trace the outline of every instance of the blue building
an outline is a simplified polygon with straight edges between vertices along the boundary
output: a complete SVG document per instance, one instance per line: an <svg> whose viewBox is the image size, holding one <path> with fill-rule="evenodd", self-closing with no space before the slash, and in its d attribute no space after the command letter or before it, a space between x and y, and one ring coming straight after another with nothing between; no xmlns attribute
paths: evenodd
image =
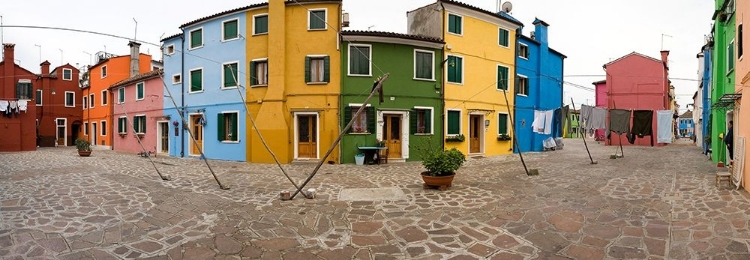
<svg viewBox="0 0 750 260"><path fill-rule="evenodd" d="M554 110L562 107L563 101L563 67L565 55L549 47L548 34L548 24L536 18L533 23L535 31L531 32L530 36L524 36L521 28L517 33L518 37L516 64L516 71L515 120L515 132L518 142L518 147L513 151L518 153L518 149L523 152L544 150L543 141L551 137L562 137L563 132L562 128L558 129L550 134L542 134L533 132L532 126L535 110Z"/></svg>
<svg viewBox="0 0 750 260"><path fill-rule="evenodd" d="M710 131L711 127L711 105L712 73L713 73L712 62L713 57L712 50L712 46L706 45L702 47L703 59L702 84L703 84L702 91L702 125L701 123L703 137L710 137L711 135ZM703 149L705 155L711 149L710 145L704 140L701 140Z"/></svg>
<svg viewBox="0 0 750 260"><path fill-rule="evenodd" d="M164 106L165 114L172 123L172 131L168 131L170 136L170 156L189 157L199 157L201 149L208 159L246 161L245 126L246 110L241 97L245 92L243 85L246 81L246 48L244 32L246 31L246 7L229 11L196 20L180 26L182 33L162 39L162 48L164 55L164 81L169 91L165 90ZM197 141L191 140L191 132ZM181 120L180 113L186 121Z"/></svg>
<svg viewBox="0 0 750 260"><path fill-rule="evenodd" d="M678 136L683 138L692 137L694 134L694 130L695 126L693 118L693 115L692 111L688 111L679 116L678 121Z"/></svg>

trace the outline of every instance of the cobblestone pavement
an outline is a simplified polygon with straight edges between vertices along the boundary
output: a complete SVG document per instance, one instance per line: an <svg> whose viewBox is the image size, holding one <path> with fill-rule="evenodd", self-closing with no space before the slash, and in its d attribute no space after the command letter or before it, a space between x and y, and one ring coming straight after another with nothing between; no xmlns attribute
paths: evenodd
<svg viewBox="0 0 750 260"><path fill-rule="evenodd" d="M98 150L89 158L78 157L73 148L42 148L35 152L0 154L0 257L4 259L107 259L130 258L179 259L486 259L750 259L750 197L746 192L715 186L714 177L717 167L700 154L700 149L686 144L660 148L625 147L625 158L608 159L615 149L589 142L596 165L591 165L580 140L566 140L565 150L524 155L529 167L540 170L540 176L526 176L517 156L471 158L461 170L448 191L424 190L418 174L422 169L419 163L390 164L379 166L325 165L308 187L317 189L316 198L310 200L300 196L291 201L279 201L280 190L294 190L275 166L215 161L210 162L220 178L231 190L220 190L205 165L199 160L158 157L156 166L162 173L171 175L172 181L161 181L148 160L138 156ZM343 201L338 198L343 189L394 187L403 192L401 199L374 201ZM315 165L286 165L293 178L300 181Z"/></svg>

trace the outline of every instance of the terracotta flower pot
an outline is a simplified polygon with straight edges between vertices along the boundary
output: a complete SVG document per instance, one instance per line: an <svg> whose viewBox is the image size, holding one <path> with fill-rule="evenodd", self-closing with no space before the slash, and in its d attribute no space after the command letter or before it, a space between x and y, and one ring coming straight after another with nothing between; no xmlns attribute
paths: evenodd
<svg viewBox="0 0 750 260"><path fill-rule="evenodd" d="M89 157L91 153L91 151L87 151L79 150L78 151L79 156L84 157Z"/></svg>
<svg viewBox="0 0 750 260"><path fill-rule="evenodd" d="M438 187L450 187L455 176L455 173L451 175L445 176L431 176L430 177L429 172L422 172L421 175L423 180L426 185Z"/></svg>

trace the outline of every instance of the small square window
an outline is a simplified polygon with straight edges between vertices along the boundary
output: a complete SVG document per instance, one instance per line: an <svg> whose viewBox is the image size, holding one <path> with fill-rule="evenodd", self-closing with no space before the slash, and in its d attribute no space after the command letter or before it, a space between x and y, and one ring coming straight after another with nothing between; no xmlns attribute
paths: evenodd
<svg viewBox="0 0 750 260"><path fill-rule="evenodd" d="M72 70L70 69L62 69L63 75L63 80L67 81L71 81L72 79Z"/></svg>
<svg viewBox="0 0 750 260"><path fill-rule="evenodd" d="M510 38L509 31L505 29L500 28L499 31L499 45L503 46L504 47L509 47Z"/></svg>
<svg viewBox="0 0 750 260"><path fill-rule="evenodd" d="M519 44L519 52L518 56L522 58L527 59L529 58L529 49L527 45Z"/></svg>
<svg viewBox="0 0 750 260"><path fill-rule="evenodd" d="M267 60L259 60L257 61L253 61L249 64L251 64L251 85L256 86L264 86L268 84L268 64Z"/></svg>
<svg viewBox="0 0 750 260"><path fill-rule="evenodd" d="M414 115L411 119L415 121L412 124L413 127L416 127L416 129L412 129L413 134L432 134L432 109L420 108L413 109Z"/></svg>
<svg viewBox="0 0 750 260"><path fill-rule="evenodd" d="M146 116L144 115L137 115L139 116L134 116L133 124L134 129L137 134L142 134L146 133Z"/></svg>
<svg viewBox="0 0 750 260"><path fill-rule="evenodd" d="M458 135L462 133L460 133L461 121L461 112L459 111L454 110L451 110L447 111L447 135Z"/></svg>
<svg viewBox="0 0 750 260"><path fill-rule="evenodd" d="M237 112L233 112L229 113L218 113L218 140L224 142L235 142L239 140L238 137L239 125Z"/></svg>
<svg viewBox="0 0 750 260"><path fill-rule="evenodd" d="M529 85L528 78L519 76L518 79L517 93L520 95L523 95L528 96L529 94Z"/></svg>
<svg viewBox="0 0 750 260"><path fill-rule="evenodd" d="M193 49L198 48L203 46L203 39L202 28L198 29L197 29L190 31L190 39L189 37L190 45L189 43L190 49Z"/></svg>
<svg viewBox="0 0 750 260"><path fill-rule="evenodd" d="M309 13L309 24L308 29L311 30L324 30L326 29L326 25L327 17L326 18L327 11L324 9L320 10L310 10Z"/></svg>
<svg viewBox="0 0 750 260"><path fill-rule="evenodd" d="M136 84L136 100L143 100L145 95L145 86L144 82L141 82Z"/></svg>
<svg viewBox="0 0 750 260"><path fill-rule="evenodd" d="M508 114L500 113L498 117L498 135L507 135L509 134L508 127L509 122L508 117L509 119Z"/></svg>
<svg viewBox="0 0 750 260"><path fill-rule="evenodd" d="M166 54L169 55L173 55L175 52L175 48L174 44L171 44L167 46L166 50Z"/></svg>
<svg viewBox="0 0 750 260"><path fill-rule="evenodd" d="M330 64L328 56L322 57L310 57L306 57L306 62L305 66L306 71L305 78L307 83L325 83L330 81Z"/></svg>
<svg viewBox="0 0 750 260"><path fill-rule="evenodd" d="M75 92L70 91L66 91L65 94L65 107L75 107Z"/></svg>
<svg viewBox="0 0 750 260"><path fill-rule="evenodd" d="M366 76L371 76L371 64L370 60L372 56L371 49L371 45L349 45L349 75Z"/></svg>
<svg viewBox="0 0 750 260"><path fill-rule="evenodd" d="M266 14L260 14L262 15L257 15L253 17L254 24L253 25L253 35L266 34L268 33L268 15Z"/></svg>
<svg viewBox="0 0 750 260"><path fill-rule="evenodd" d="M224 41L231 40L239 38L238 27L238 19L233 19L235 20L231 20L223 22L223 29L222 34L223 38L222 38Z"/></svg>
<svg viewBox="0 0 750 260"><path fill-rule="evenodd" d="M127 118L125 117L121 117L119 118L118 119L118 133L121 134L127 134Z"/></svg>
<svg viewBox="0 0 750 260"><path fill-rule="evenodd" d="M172 83L175 84L180 84L181 82L181 74L174 74L172 77Z"/></svg>
<svg viewBox="0 0 750 260"><path fill-rule="evenodd" d="M102 65L101 72L101 78L106 78L107 76L107 67L105 64L103 67Z"/></svg>
<svg viewBox="0 0 750 260"><path fill-rule="evenodd" d="M190 72L190 79L189 77L190 83L190 92L199 92L203 91L203 84L202 86L203 80L202 73L202 69L196 69L191 71Z"/></svg>
<svg viewBox="0 0 750 260"><path fill-rule="evenodd" d="M459 35L463 34L462 33L462 17L458 15L453 14L449 14L448 21L448 32L451 33Z"/></svg>
<svg viewBox="0 0 750 260"><path fill-rule="evenodd" d="M451 56L449 54L447 61L448 70L447 81L450 83L463 84L463 57Z"/></svg>
<svg viewBox="0 0 750 260"><path fill-rule="evenodd" d="M222 83L223 82L222 88L234 88L238 86L237 82L239 78L238 63L236 62L232 62L234 63L227 63L222 65L223 73Z"/></svg>
<svg viewBox="0 0 750 260"><path fill-rule="evenodd" d="M423 51L415 50L414 57L414 63L415 61L414 67L415 71L414 72L414 78L417 79L434 80L434 53L429 51Z"/></svg>

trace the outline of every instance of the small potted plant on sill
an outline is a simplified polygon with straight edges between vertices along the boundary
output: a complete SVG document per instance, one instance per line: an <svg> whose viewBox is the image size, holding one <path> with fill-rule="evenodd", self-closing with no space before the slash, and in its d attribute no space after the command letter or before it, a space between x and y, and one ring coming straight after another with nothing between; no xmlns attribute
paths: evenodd
<svg viewBox="0 0 750 260"><path fill-rule="evenodd" d="M507 134L500 134L499 136L498 134L497 140L500 141L510 141L511 139L511 137Z"/></svg>
<svg viewBox="0 0 750 260"><path fill-rule="evenodd" d="M425 188L432 187L436 187L441 190L445 190L451 186L457 170L461 167L466 160L465 154L455 148L448 150L437 149L428 143L421 148L422 164L427 170L420 174L423 180Z"/></svg>
<svg viewBox="0 0 750 260"><path fill-rule="evenodd" d="M83 157L87 157L90 156L92 150L91 149L91 143L88 141L84 139L77 139L75 142L76 146L79 156Z"/></svg>
<svg viewBox="0 0 750 260"><path fill-rule="evenodd" d="M454 136L450 136L445 139L446 142L461 142L465 141L465 136L462 134L461 134Z"/></svg>

